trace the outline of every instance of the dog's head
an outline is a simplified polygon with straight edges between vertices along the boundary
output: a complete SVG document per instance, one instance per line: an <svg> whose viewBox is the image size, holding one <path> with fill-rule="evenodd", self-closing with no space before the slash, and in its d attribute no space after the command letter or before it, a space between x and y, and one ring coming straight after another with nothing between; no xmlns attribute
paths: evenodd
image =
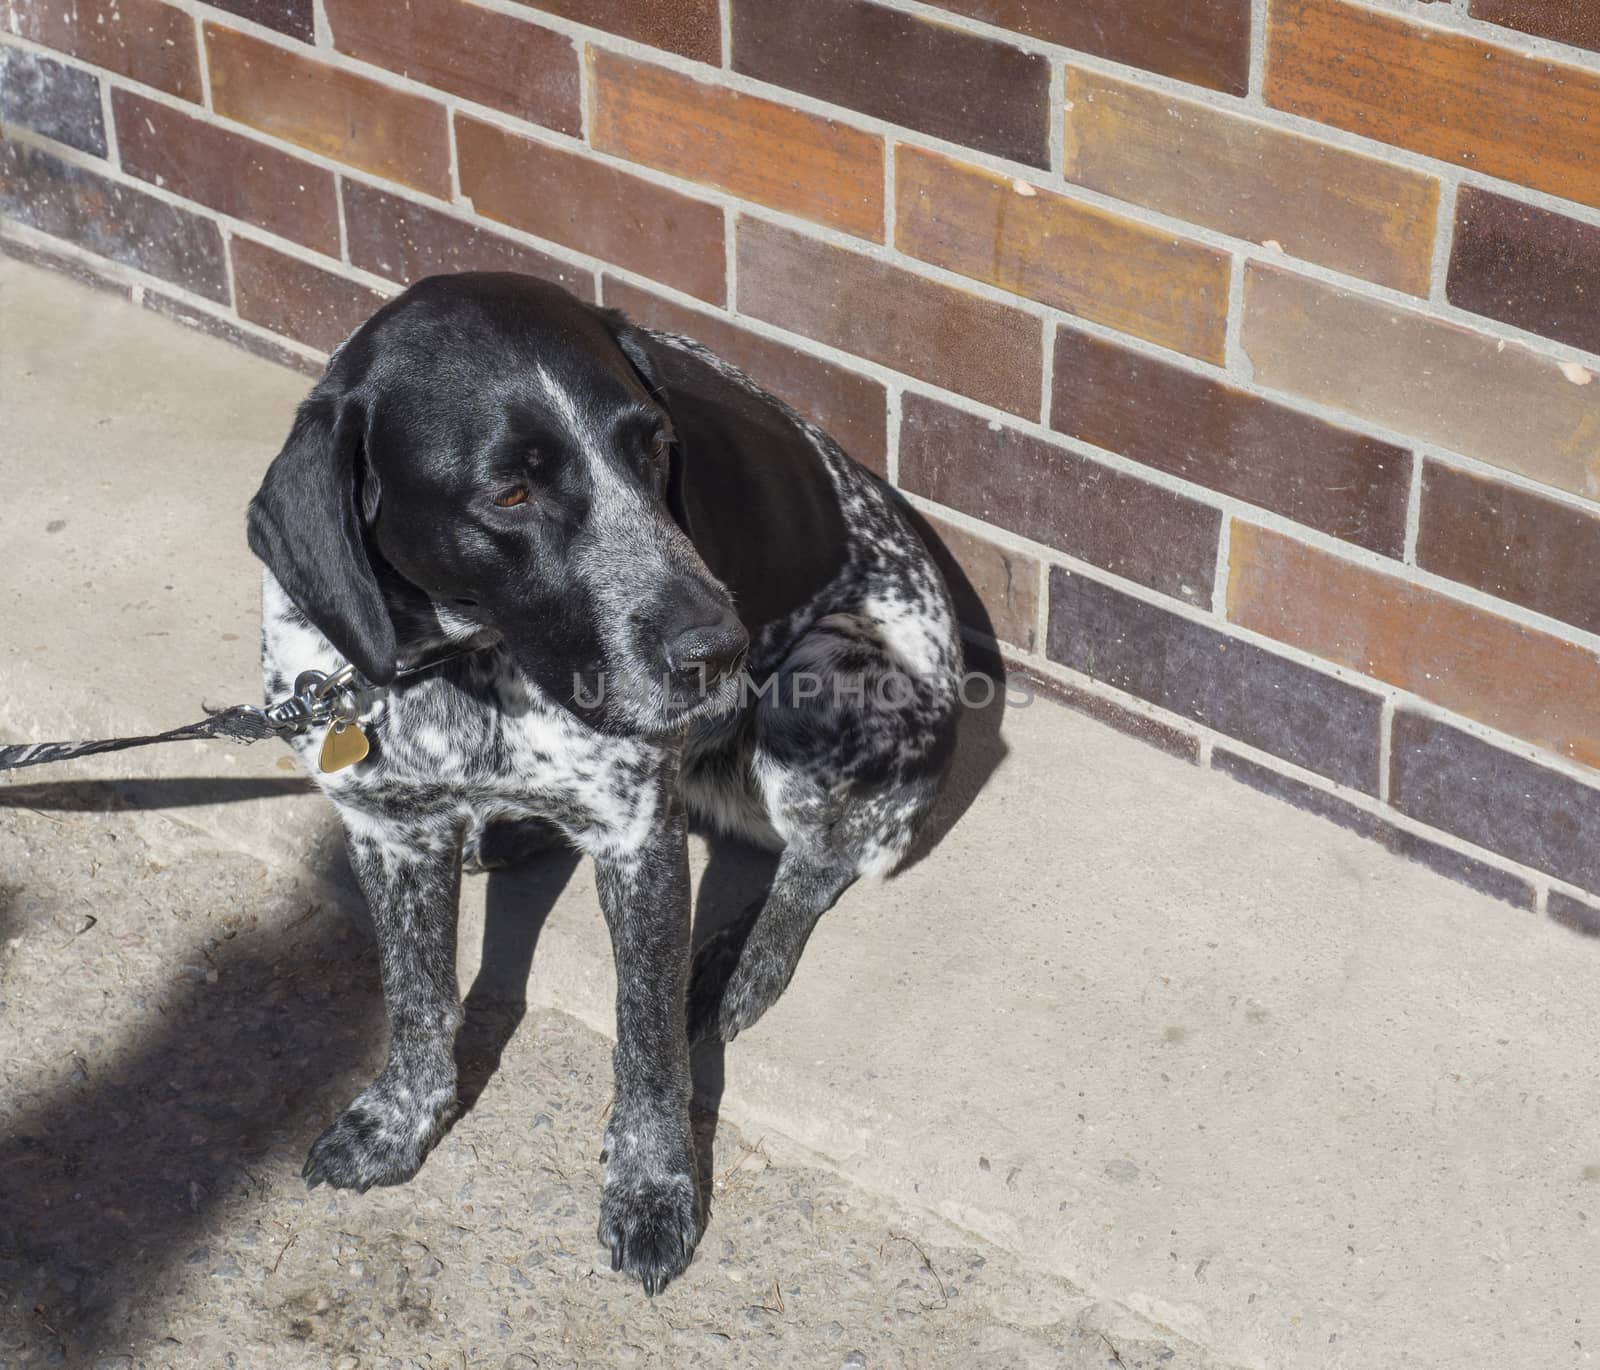
<svg viewBox="0 0 1600 1370"><path fill-rule="evenodd" d="M518 665L552 697L597 726L653 734L731 705L747 636L727 591L706 567L687 533L682 492L686 455L651 365L647 338L617 317L589 307L559 288L522 275L475 273L428 278L386 305L341 347L300 411L250 508L249 544L312 623L372 682L388 683L397 671L396 604L421 601L454 635L496 634Z"/></svg>

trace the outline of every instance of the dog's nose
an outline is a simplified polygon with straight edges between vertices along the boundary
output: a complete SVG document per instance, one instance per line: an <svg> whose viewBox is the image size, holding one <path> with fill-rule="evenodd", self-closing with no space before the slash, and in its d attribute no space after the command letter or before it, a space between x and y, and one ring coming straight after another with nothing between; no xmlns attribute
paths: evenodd
<svg viewBox="0 0 1600 1370"><path fill-rule="evenodd" d="M675 672L703 669L708 678L719 678L733 672L749 645L748 633L736 619L729 615L710 622L696 625L680 630L667 641L666 650L669 668Z"/></svg>

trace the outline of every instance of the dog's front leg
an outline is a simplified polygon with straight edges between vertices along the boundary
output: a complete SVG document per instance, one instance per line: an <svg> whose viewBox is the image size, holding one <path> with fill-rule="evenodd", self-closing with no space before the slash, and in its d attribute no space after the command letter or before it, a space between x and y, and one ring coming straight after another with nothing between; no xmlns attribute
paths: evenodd
<svg viewBox="0 0 1600 1370"><path fill-rule="evenodd" d="M627 1270L653 1296L687 1266L699 1234L699 1199L690 1122L690 1071L684 1007L690 948L689 891L685 819L679 798L667 787L661 801L665 814L642 849L621 854L609 850L596 853L597 886L612 938L617 984L617 1044L614 1055L615 1102L606 1136L607 1173L601 1204L599 1240L611 1249L613 1268Z"/></svg>
<svg viewBox="0 0 1600 1370"><path fill-rule="evenodd" d="M366 896L375 932L390 1032L389 1055L384 1069L313 1144L302 1172L309 1183L361 1190L410 1180L457 1111L454 1039L462 1019L455 965L461 825L443 814L434 821L382 822L351 814L345 817L352 863Z"/></svg>

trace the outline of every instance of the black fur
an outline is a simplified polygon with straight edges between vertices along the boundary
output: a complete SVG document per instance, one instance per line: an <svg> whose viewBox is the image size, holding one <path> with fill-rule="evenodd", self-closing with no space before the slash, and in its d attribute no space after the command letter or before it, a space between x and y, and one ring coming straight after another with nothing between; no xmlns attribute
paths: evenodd
<svg viewBox="0 0 1600 1370"><path fill-rule="evenodd" d="M754 1023L786 987L816 920L858 876L888 874L922 828L949 759L959 701L960 648L946 587L891 492L791 410L691 340L644 330L529 277L469 274L427 279L388 304L341 347L305 404L250 510L250 544L264 562L263 667L268 696L278 698L299 671L352 661L375 686L359 700L373 751L360 765L326 776L315 771L319 736L296 740L302 759L339 809L377 933L392 1036L387 1067L311 1147L306 1178L359 1189L409 1179L457 1111L453 1039L462 1019L454 970L456 906L464 843L474 864L557 839L592 854L618 972L616 1084L599 1233L616 1263L656 1293L689 1262L700 1221L688 1111L690 1037L731 1036ZM769 897L689 960L688 814L783 852ZM415 676L397 673L459 648L474 650Z"/></svg>

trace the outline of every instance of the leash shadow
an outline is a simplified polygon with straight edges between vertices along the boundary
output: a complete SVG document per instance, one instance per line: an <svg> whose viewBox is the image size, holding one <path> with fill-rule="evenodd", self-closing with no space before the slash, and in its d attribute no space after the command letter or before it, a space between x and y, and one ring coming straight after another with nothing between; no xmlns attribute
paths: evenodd
<svg viewBox="0 0 1600 1370"><path fill-rule="evenodd" d="M0 784L0 808L28 809L39 812L122 812L206 806L312 793L315 787L301 776L276 777L177 777L144 779L80 780Z"/></svg>

